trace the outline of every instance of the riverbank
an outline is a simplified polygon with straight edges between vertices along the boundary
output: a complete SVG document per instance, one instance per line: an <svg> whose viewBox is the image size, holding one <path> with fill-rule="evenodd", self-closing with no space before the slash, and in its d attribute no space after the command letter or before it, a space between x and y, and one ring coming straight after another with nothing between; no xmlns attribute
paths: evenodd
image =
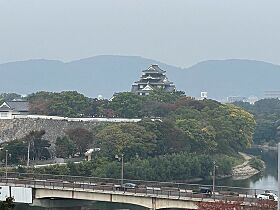
<svg viewBox="0 0 280 210"><path fill-rule="evenodd" d="M261 149L268 151L277 151L278 147L277 149L277 145L275 146L271 146L267 144L262 144L264 145L253 145L252 148L256 148Z"/></svg>
<svg viewBox="0 0 280 210"><path fill-rule="evenodd" d="M262 171L255 168L254 168L250 165L250 161L251 161L253 157L249 155L244 153L240 153L241 156L243 157L244 161L243 163L238 165L234 167L233 166L232 175L233 180L244 180L249 178L261 172ZM263 167L265 167L264 161L263 163L262 161Z"/></svg>

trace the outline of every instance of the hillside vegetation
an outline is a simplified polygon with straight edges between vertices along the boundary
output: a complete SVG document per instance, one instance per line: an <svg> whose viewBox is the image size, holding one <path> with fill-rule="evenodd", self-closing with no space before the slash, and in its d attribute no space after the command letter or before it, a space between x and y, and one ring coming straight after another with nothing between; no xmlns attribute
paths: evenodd
<svg viewBox="0 0 280 210"><path fill-rule="evenodd" d="M37 169L41 173L84 175L119 178L120 163L114 158L123 154L125 159L125 177L133 179L145 179L166 181L171 180L185 180L195 177L205 177L210 175L214 159L219 167L217 173L221 175L230 174L232 167L238 159L238 153L251 145L255 124L253 115L234 105L225 105L213 100L198 100L185 96L183 92L166 93L158 89L147 96L138 96L128 92L117 94L112 101L90 99L76 92L64 92L58 93L40 92L32 94L26 98L31 102L32 113L71 116L103 116L135 118L140 117L144 119L137 123L103 123L90 130L82 129L75 129L67 130L64 137L57 139L55 147L57 157L67 158L82 155L89 148L100 148L99 152L93 153L93 161L85 162L78 164L68 164L64 166L55 166ZM33 141L34 158L39 159L41 145L46 146L41 139L45 133L41 132L41 136L34 138L28 134L25 138L6 144L3 151L7 148L11 149L11 145L23 143L25 148L29 138ZM16 164L26 162L26 157L24 153L16 153L20 156L14 160ZM48 157L44 155L43 159Z"/></svg>
<svg viewBox="0 0 280 210"><path fill-rule="evenodd" d="M271 146L275 146L275 144L279 142L280 138L280 100L277 98L273 98L269 99L263 99L258 101L253 105L252 105L248 103L240 102L234 104L253 114L256 120L256 129L253 137L255 145L256 144L268 144Z"/></svg>

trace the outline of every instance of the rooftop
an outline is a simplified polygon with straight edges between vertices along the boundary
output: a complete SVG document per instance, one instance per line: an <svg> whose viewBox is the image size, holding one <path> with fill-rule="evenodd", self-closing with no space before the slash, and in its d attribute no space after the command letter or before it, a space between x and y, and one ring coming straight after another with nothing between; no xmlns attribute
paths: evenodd
<svg viewBox="0 0 280 210"><path fill-rule="evenodd" d="M1 110L9 110L9 109L11 110L24 112L28 112L29 110L29 103L26 101L7 101L5 102L0 106Z"/></svg>

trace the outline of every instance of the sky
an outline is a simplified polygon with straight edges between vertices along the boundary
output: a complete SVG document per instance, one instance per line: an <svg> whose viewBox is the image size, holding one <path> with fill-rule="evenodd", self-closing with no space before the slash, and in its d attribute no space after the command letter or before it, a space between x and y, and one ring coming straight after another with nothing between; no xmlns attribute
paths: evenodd
<svg viewBox="0 0 280 210"><path fill-rule="evenodd" d="M258 60L280 64L280 11L280 0L142 0L0 0L0 63L21 60L42 58L68 61L99 55L134 55L158 60L170 64L183 67L187 67L204 60L236 58Z"/></svg>

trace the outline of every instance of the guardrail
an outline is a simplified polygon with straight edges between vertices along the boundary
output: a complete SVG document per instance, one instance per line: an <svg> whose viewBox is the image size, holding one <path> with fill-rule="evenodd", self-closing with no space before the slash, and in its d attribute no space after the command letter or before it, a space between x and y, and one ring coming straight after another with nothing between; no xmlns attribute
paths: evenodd
<svg viewBox="0 0 280 210"><path fill-rule="evenodd" d="M0 183L11 186L18 186L31 187L37 189L45 189L68 190L93 192L114 193L120 193L124 195L129 195L134 194L135 196L139 195L143 196L144 195L165 198L172 198L176 197L176 199L184 200L188 199L197 201L214 200L209 195L201 193L194 193L187 190L171 189L162 188L158 189L152 188L148 188L144 186L137 187L132 189L128 188L127 189L123 188L118 189L115 185L88 183L71 182L56 180L36 180L24 178L19 179L15 178L4 178L0 178ZM227 195L216 195L216 200L223 200L237 202L241 203L244 202L254 203L257 199L253 197L242 197Z"/></svg>
<svg viewBox="0 0 280 210"><path fill-rule="evenodd" d="M128 192L136 194L147 194L155 196L164 196L169 197L174 196L180 198L198 198L202 199L208 198L222 200L241 202L257 202L256 195L265 191L262 189L255 189L224 186L215 186L215 194L211 196L210 194L205 193L201 193L200 189L205 188L212 189L211 185L190 184L184 183L165 182L161 182L138 180L132 180L124 179L122 183L132 183L136 184L136 187L125 187L121 186L121 179L104 178L60 175L24 173L8 173L6 178L6 173L0 172L0 181L2 184L38 188L59 189L86 190L98 191L119 192L126 193Z"/></svg>

